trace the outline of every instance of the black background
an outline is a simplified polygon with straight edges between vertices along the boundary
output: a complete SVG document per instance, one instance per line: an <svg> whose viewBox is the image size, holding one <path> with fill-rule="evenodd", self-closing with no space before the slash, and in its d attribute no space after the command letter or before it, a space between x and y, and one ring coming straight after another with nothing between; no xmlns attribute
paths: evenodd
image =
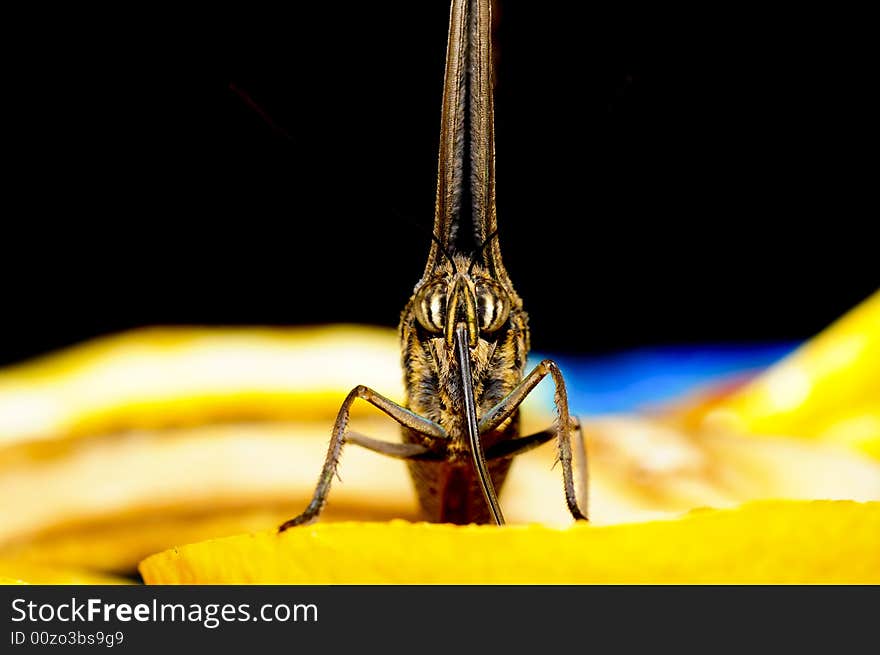
<svg viewBox="0 0 880 655"><path fill-rule="evenodd" d="M266 9L197 15L84 12L23 16L7 21L4 148L5 196L1 238L0 362L9 362L96 335L148 324L295 324L340 321L393 325L422 271L429 241L412 223L431 225L448 4L397 0L378 3L301 3L283 15ZM533 347L543 350L596 352L653 343L798 339L815 332L880 286L871 221L876 222L876 74L868 68L858 17L757 12L648 15L632 8L609 13L593 3L543 3L502 2L498 35L497 137L499 218L504 259L532 317Z"/></svg>

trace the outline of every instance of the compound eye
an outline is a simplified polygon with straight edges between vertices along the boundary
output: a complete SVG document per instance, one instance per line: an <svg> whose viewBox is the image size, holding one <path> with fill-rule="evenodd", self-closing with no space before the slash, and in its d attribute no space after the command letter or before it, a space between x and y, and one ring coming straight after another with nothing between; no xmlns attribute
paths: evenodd
<svg viewBox="0 0 880 655"><path fill-rule="evenodd" d="M433 333L439 333L444 330L445 324L447 293L447 283L439 282L430 285L421 290L416 300L415 307L416 318L422 327L426 330Z"/></svg>
<svg viewBox="0 0 880 655"><path fill-rule="evenodd" d="M510 309L510 300L505 290L497 282L485 280L477 283L475 287L477 306L477 315L481 331L491 333L497 331L506 323Z"/></svg>

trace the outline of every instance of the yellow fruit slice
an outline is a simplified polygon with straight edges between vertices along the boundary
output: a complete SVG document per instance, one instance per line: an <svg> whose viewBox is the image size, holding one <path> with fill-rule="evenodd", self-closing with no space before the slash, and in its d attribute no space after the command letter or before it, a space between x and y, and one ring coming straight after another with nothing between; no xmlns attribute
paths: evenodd
<svg viewBox="0 0 880 655"><path fill-rule="evenodd" d="M139 567L145 582L152 584L281 584L464 583L494 584L667 583L880 583L880 503L775 501L747 504L734 510L697 510L678 520L600 527L581 525L562 530L535 526L508 527L413 524L404 522L315 524L281 533L268 532L242 535L178 547L149 557Z"/></svg>
<svg viewBox="0 0 880 655"><path fill-rule="evenodd" d="M393 329L345 325L309 328L149 328L100 339L37 360L0 371L0 447L22 441L52 439L133 429L200 424L210 421L260 419L306 419L335 414L346 392L359 383L381 388L383 395L399 399L402 392L398 340ZM355 416L364 410L365 404L355 403Z"/></svg>
<svg viewBox="0 0 880 655"><path fill-rule="evenodd" d="M796 351L742 388L711 408L702 422L709 429L724 429L737 432L811 437L856 446L880 458L880 292L877 292Z"/></svg>

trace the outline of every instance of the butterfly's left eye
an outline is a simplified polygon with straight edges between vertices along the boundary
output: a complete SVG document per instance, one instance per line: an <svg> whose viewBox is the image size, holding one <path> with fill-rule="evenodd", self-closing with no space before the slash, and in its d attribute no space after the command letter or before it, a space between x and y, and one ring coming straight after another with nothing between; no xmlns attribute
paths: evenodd
<svg viewBox="0 0 880 655"><path fill-rule="evenodd" d="M510 309L510 301L506 292L498 283L488 280L482 280L475 285L476 305L479 327L482 332L492 333L501 328L507 321Z"/></svg>

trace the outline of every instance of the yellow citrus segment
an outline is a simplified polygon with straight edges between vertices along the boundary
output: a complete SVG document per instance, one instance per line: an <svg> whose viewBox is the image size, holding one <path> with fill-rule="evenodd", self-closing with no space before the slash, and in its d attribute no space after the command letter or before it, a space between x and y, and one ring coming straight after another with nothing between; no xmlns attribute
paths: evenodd
<svg viewBox="0 0 880 655"><path fill-rule="evenodd" d="M704 422L707 427L721 427L738 432L777 434L817 438L855 446L880 457L880 290L799 349L708 411Z"/></svg>
<svg viewBox="0 0 880 655"><path fill-rule="evenodd" d="M0 580L7 579L3 584L42 584L65 585L111 585L134 584L134 580L84 569L45 565L18 558L5 558L0 558Z"/></svg>
<svg viewBox="0 0 880 655"><path fill-rule="evenodd" d="M138 330L97 340L27 363L0 371L0 446L25 441L144 428L200 424L217 420L314 418L335 414L345 393L358 383L374 386L393 399L402 396L398 342L394 330L361 326L330 326L309 328L154 328ZM366 405L354 404L354 414L360 413Z"/></svg>
<svg viewBox="0 0 880 655"><path fill-rule="evenodd" d="M405 522L316 524L281 533L265 532L236 536L178 547L149 557L138 568L148 584L323 584L418 583L538 584L625 583L677 584L696 583L880 583L880 502L826 501L766 501L750 503L731 510L697 510L677 520L599 527L579 525L566 529L528 526L498 528L491 526L455 526Z"/></svg>

